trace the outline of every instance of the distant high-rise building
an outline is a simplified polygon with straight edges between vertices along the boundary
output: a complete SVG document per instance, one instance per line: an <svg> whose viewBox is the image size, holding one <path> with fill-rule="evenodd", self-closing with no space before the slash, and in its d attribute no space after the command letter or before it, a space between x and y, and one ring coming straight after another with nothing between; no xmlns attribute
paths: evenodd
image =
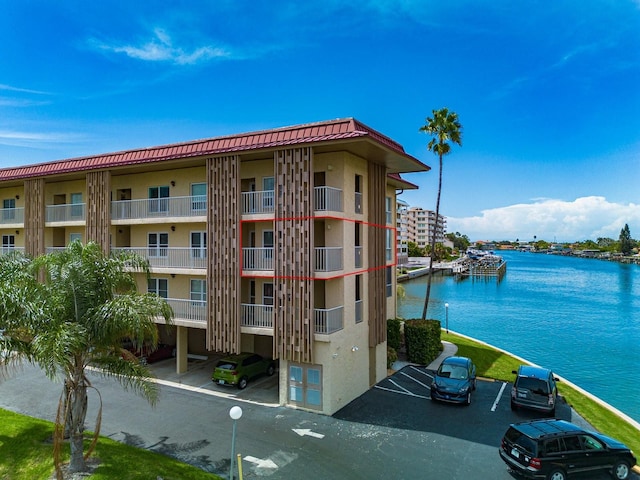
<svg viewBox="0 0 640 480"><path fill-rule="evenodd" d="M411 207L406 209L406 213L407 242L415 242L420 248L424 248L430 245L433 230L436 228L436 215L434 211L424 209L420 207ZM446 228L446 217L440 214L436 232L436 243L444 243Z"/></svg>

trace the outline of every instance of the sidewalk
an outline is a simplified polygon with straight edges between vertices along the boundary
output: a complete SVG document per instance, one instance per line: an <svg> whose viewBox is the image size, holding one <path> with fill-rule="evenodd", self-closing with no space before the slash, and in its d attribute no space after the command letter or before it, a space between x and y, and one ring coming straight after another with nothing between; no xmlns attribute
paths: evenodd
<svg viewBox="0 0 640 480"><path fill-rule="evenodd" d="M458 347L454 344L446 341L442 341L443 350L439 356L429 364L426 368L432 370L437 370L444 359L447 357L455 355L457 352ZM400 359L392 364L392 369L397 371L403 368L408 365L417 365L417 364L406 361L406 359Z"/></svg>

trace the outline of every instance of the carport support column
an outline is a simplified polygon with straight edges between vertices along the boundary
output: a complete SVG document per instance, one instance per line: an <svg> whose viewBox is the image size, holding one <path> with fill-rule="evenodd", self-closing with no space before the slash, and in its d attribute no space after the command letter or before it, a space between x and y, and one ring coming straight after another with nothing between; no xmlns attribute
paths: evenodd
<svg viewBox="0 0 640 480"><path fill-rule="evenodd" d="M176 372L179 374L187 372L188 366L188 360L187 356L188 352L188 328L183 326L177 326L176 337Z"/></svg>

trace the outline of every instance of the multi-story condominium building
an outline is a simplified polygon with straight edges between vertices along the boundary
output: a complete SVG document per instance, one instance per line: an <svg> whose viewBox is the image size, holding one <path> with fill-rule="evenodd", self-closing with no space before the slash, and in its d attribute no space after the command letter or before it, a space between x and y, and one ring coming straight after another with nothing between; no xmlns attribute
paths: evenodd
<svg viewBox="0 0 640 480"><path fill-rule="evenodd" d="M3 251L21 249L33 257L75 241L96 241L106 250L128 250L148 258L153 272L149 281L140 276L140 287L166 298L175 313L174 325L160 328L161 342L176 344L176 371L185 373L189 356L234 353L250 350L279 360L279 403L332 414L386 376L386 320L395 316L395 252L396 190L416 187L400 178L402 172L426 171L430 168L405 152L400 144L351 118L19 167L0 169L0 233Z"/></svg>
<svg viewBox="0 0 640 480"><path fill-rule="evenodd" d="M430 245L433 232L436 227L436 216L435 212L418 207L411 207L406 210L407 222L407 231L408 241L415 242L421 249ZM436 233L436 243L444 243L445 239L446 225L446 217L439 215Z"/></svg>
<svg viewBox="0 0 640 480"><path fill-rule="evenodd" d="M408 234L408 219L407 212L409 208L409 204L401 199L396 199L396 233L397 245L396 249L397 253L397 265L405 265L408 261L408 243L409 239Z"/></svg>

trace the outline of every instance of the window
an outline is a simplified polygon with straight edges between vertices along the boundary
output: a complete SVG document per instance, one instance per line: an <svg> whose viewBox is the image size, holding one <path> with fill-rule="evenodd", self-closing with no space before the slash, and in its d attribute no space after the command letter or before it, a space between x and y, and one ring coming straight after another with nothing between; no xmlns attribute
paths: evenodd
<svg viewBox="0 0 640 480"><path fill-rule="evenodd" d="M206 248L207 244L206 239L206 231L196 231L191 233L191 258L206 258Z"/></svg>
<svg viewBox="0 0 640 480"><path fill-rule="evenodd" d="M388 228L387 230L386 228L386 261L389 262L393 260L393 252L392 248L394 244L394 239L393 230Z"/></svg>
<svg viewBox="0 0 640 480"><path fill-rule="evenodd" d="M204 306L206 303L206 280L200 279L190 279L190 298L193 306Z"/></svg>
<svg viewBox="0 0 640 480"><path fill-rule="evenodd" d="M6 253L14 249L15 247L15 236L13 235L2 235L2 253Z"/></svg>
<svg viewBox="0 0 640 480"><path fill-rule="evenodd" d="M355 324L363 322L362 291L362 275L355 275Z"/></svg>
<svg viewBox="0 0 640 480"><path fill-rule="evenodd" d="M263 285L263 304L266 305L273 305L274 303L274 293L273 284L271 283L266 283L264 284Z"/></svg>
<svg viewBox="0 0 640 480"><path fill-rule="evenodd" d="M72 243L76 241L82 241L82 234L80 233L71 233L69 237L69 242Z"/></svg>
<svg viewBox="0 0 640 480"><path fill-rule="evenodd" d="M391 297L393 293L393 267L387 267L386 270L386 295L387 297Z"/></svg>
<svg viewBox="0 0 640 480"><path fill-rule="evenodd" d="M206 195L207 193L207 187L206 183L195 183L191 185L191 197L192 195L191 206L192 210L197 211L206 211L206 207L207 199Z"/></svg>
<svg viewBox="0 0 640 480"><path fill-rule="evenodd" d="M355 213L361 214L362 212L362 175L355 175Z"/></svg>
<svg viewBox="0 0 640 480"><path fill-rule="evenodd" d="M6 220L10 220L15 218L15 199L4 199L3 202L3 219Z"/></svg>
<svg viewBox="0 0 640 480"><path fill-rule="evenodd" d="M168 211L169 186L161 186L157 187L149 187L148 192L148 207L149 213L167 213Z"/></svg>
<svg viewBox="0 0 640 480"><path fill-rule="evenodd" d="M274 177L263 177L263 195L264 193L263 202L263 207L265 212L273 211L274 207L274 199L275 181Z"/></svg>
<svg viewBox="0 0 640 480"><path fill-rule="evenodd" d="M70 195L71 205L71 217L82 217L83 215L82 193L73 193Z"/></svg>
<svg viewBox="0 0 640 480"><path fill-rule="evenodd" d="M391 197L387 197L385 198L386 202L385 204L386 218L386 223L391 225L392 221L392 199Z"/></svg>
<svg viewBox="0 0 640 480"><path fill-rule="evenodd" d="M322 371L320 366L290 364L289 369L289 402L310 408L318 409L322 409Z"/></svg>
<svg viewBox="0 0 640 480"><path fill-rule="evenodd" d="M163 298L168 298L168 284L167 279L159 278L150 278L148 281L148 293L154 293Z"/></svg>
<svg viewBox="0 0 640 480"><path fill-rule="evenodd" d="M263 239L264 257L265 261L271 261L273 257L274 236L274 232L270 230L264 230L263 233Z"/></svg>
<svg viewBox="0 0 640 480"><path fill-rule="evenodd" d="M148 233L148 257L168 257L168 233Z"/></svg>

